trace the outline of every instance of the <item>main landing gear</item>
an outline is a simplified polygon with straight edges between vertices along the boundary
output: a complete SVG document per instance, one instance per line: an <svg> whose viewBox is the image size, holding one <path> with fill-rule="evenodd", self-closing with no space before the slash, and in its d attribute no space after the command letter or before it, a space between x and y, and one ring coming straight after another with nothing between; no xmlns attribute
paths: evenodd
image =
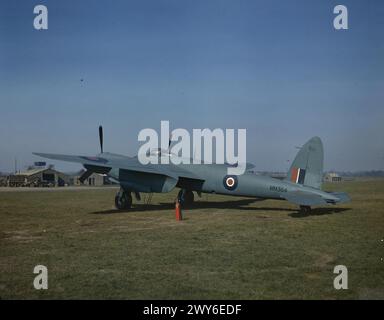
<svg viewBox="0 0 384 320"><path fill-rule="evenodd" d="M132 197L130 192L128 192L121 188L115 197L115 205L117 209L122 210L131 208L132 204Z"/></svg>
<svg viewBox="0 0 384 320"><path fill-rule="evenodd" d="M178 194L177 199L178 202L183 206L189 206L193 204L194 200L194 195L193 191L184 189L181 189Z"/></svg>
<svg viewBox="0 0 384 320"><path fill-rule="evenodd" d="M311 207L310 206L306 206L302 205L301 207L300 205L300 213L302 214L306 214L304 215L310 214L311 210Z"/></svg>

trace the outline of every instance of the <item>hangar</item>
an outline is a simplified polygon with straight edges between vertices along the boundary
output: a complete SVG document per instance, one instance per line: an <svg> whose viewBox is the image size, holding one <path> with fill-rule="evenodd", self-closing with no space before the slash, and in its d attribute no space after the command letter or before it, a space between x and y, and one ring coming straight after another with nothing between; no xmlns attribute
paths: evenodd
<svg viewBox="0 0 384 320"><path fill-rule="evenodd" d="M52 168L36 168L25 171L17 173L9 176L9 187L44 187L63 186L68 185L69 181L69 176L65 174L55 170Z"/></svg>

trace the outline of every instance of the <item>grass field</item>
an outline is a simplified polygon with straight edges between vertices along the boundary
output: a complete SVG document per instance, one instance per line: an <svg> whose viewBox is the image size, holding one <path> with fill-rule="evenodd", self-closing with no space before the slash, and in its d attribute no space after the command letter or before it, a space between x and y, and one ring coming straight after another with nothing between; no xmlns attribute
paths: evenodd
<svg viewBox="0 0 384 320"><path fill-rule="evenodd" d="M283 201L262 201L213 195L203 195L194 208L183 212L185 220L176 221L172 202L176 194L155 194L151 205L137 204L132 211L120 212L113 209L113 200L116 189L66 190L51 192L0 192L0 298L5 299L92 298L145 299L349 299L384 298L384 228L384 180L341 182L325 186L329 190L344 190L353 198L352 203L315 210L308 216L299 215L295 206ZM49 276L49 289L37 291L33 287L33 267L39 264L47 265ZM349 290L335 290L333 286L333 267L339 263L348 267Z"/></svg>

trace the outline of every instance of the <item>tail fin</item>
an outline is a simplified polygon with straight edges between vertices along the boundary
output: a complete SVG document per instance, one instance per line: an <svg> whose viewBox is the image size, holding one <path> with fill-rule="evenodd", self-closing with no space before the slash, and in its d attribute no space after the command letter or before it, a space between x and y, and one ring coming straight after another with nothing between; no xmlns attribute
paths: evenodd
<svg viewBox="0 0 384 320"><path fill-rule="evenodd" d="M324 157L323 150L323 145L321 139L318 137L312 137L308 142L303 145L298 153L295 158L291 166L286 179L292 182L319 189L321 189L323 172L323 161Z"/></svg>

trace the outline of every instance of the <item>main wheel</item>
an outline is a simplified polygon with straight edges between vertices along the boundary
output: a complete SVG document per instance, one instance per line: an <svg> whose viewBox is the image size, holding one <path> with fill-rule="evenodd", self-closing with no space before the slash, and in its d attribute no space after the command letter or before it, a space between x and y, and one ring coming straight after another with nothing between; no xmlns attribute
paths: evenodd
<svg viewBox="0 0 384 320"><path fill-rule="evenodd" d="M311 211L311 207L309 206L300 206L300 213L305 214L309 214Z"/></svg>
<svg viewBox="0 0 384 320"><path fill-rule="evenodd" d="M189 206L193 204L194 200L194 195L193 191L189 190L187 190L183 189L179 191L178 196L178 201L181 205L185 206Z"/></svg>
<svg viewBox="0 0 384 320"><path fill-rule="evenodd" d="M132 198L131 194L124 191L125 190L121 190L116 194L115 199L115 205L117 209L122 210L131 208L132 202Z"/></svg>

